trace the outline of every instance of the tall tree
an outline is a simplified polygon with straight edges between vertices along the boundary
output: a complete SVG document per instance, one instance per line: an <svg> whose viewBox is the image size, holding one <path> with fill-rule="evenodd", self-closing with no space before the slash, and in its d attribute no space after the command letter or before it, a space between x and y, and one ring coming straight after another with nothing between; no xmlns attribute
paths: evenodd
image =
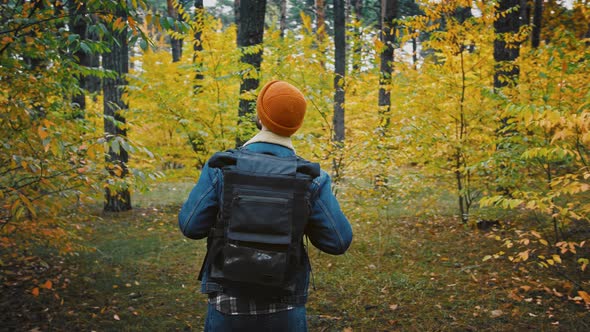
<svg viewBox="0 0 590 332"><path fill-rule="evenodd" d="M200 89L203 78L202 69L202 61L200 55L203 50L202 39L202 33L204 26L204 17L205 11L204 7L203 0L195 0L194 3L195 10L194 29L194 40L193 49L194 53L193 58L193 62L196 68L195 82L193 88L196 94Z"/></svg>
<svg viewBox="0 0 590 332"><path fill-rule="evenodd" d="M78 3L72 0L68 1L68 6L70 22L70 26L74 34L78 35L81 42L87 39L88 32L87 34L88 27L86 21L87 8L85 3ZM86 107L85 97L85 93L87 77L81 75L77 78L79 83L80 91L72 97L72 101L78 108L77 113L74 117L83 117L84 111ZM73 55L81 66L91 67L91 63L90 58L91 54L85 51L80 47Z"/></svg>
<svg viewBox="0 0 590 332"><path fill-rule="evenodd" d="M346 44L345 31L346 27L345 18L345 9L344 0L334 0L334 23L335 57L334 94L334 114L333 118L334 134L334 141L339 142L343 142L345 137L344 117L345 108L344 110L345 96L344 90L345 78L346 56Z"/></svg>
<svg viewBox="0 0 590 332"><path fill-rule="evenodd" d="M171 49L173 62L177 62L180 61L182 54L182 46L183 40L174 36L170 36ZM175 7L175 1L171 0L167 0L167 8L168 16L175 20L180 19L177 8Z"/></svg>
<svg viewBox="0 0 590 332"><path fill-rule="evenodd" d="M238 114L238 133L236 136L236 146L241 146L246 140L246 136L251 133L247 130L243 131L243 127L252 122L254 103L253 98L246 95L255 91L259 85L259 73L263 54L262 49L264 26L264 22L266 7L266 0L241 0L236 2L236 6L240 6L235 10L239 15L237 38L237 45L242 51L241 62L248 66L242 73L242 80L240 86L240 98Z"/></svg>
<svg viewBox="0 0 590 332"><path fill-rule="evenodd" d="M352 68L355 73L359 71L361 66L362 60L362 30L360 25L363 20L363 0L353 0L352 6L353 8L354 25L353 30L354 42L352 56Z"/></svg>
<svg viewBox="0 0 590 332"><path fill-rule="evenodd" d="M394 21L397 15L398 4L398 0L382 0L381 19L381 24L380 39L382 43L382 48L380 54L380 70L378 106L380 123L379 128L381 134L385 134L390 126L391 100L390 88L393 69L395 38L395 28Z"/></svg>
<svg viewBox="0 0 590 332"><path fill-rule="evenodd" d="M109 148L106 157L107 169L112 177L123 179L128 173L127 163L129 158L128 152L120 142L126 137L125 120L123 113L128 107L122 96L127 83L125 76L128 72L129 65L128 52L127 29L126 25L117 25L117 22L126 22L127 16L125 9L118 4L113 22L108 22L112 36L112 41L109 46L109 51L103 55L103 65L105 69L113 72L114 77L108 76L103 80L104 108L104 129ZM128 188L124 185L111 184L105 188L105 211L125 211L131 209L131 197Z"/></svg>
<svg viewBox="0 0 590 332"><path fill-rule="evenodd" d="M538 48L540 44L541 34L542 23L543 7L543 0L534 0L533 24L531 42L532 48Z"/></svg>
<svg viewBox="0 0 590 332"><path fill-rule="evenodd" d="M315 8L316 18L317 32L319 41L323 41L324 40L326 32L325 19L325 1L323 0L316 0Z"/></svg>
<svg viewBox="0 0 590 332"><path fill-rule="evenodd" d="M286 29L287 27L287 0L280 0L280 15L279 22L280 34L281 38L284 38Z"/></svg>
<svg viewBox="0 0 590 332"><path fill-rule="evenodd" d="M507 42L510 38L519 31L520 24L519 13L517 9L519 4L519 0L499 0L497 10L497 18L494 24L494 28L496 36L494 43L494 59L496 63L494 77L494 88L497 90L509 85L516 83L519 75L519 67L513 63L519 57L519 44L512 42Z"/></svg>

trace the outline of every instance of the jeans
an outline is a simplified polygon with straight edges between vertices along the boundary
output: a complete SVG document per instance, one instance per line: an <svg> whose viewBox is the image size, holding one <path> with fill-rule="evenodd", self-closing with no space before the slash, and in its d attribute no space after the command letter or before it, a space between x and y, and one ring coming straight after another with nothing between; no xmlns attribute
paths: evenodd
<svg viewBox="0 0 590 332"><path fill-rule="evenodd" d="M205 332L211 332L242 331L247 332L251 331L256 332L261 331L272 332L276 331L283 332L307 332L306 311L305 306L298 306L293 309L270 314L250 315L226 315L216 310L214 306L209 305L205 325Z"/></svg>

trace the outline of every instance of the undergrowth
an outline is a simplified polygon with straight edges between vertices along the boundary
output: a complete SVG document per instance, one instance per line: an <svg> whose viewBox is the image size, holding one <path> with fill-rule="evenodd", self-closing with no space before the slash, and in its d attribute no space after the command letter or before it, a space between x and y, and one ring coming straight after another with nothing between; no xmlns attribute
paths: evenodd
<svg viewBox="0 0 590 332"><path fill-rule="evenodd" d="M329 256L312 247L309 251L313 268L313 278L308 305L308 323L311 331L492 331L537 330L581 331L590 329L590 312L582 305L559 298L534 285L535 273L548 273L543 270L522 272L505 260L482 261L482 257L494 251L497 244L485 233L461 224L457 218L439 209L442 213L416 217L399 203L392 202L388 208L378 205L355 208L353 201L344 196L341 202L353 225L354 239L350 249L344 256ZM192 184L169 184L165 187L137 198L138 207L132 211L118 214L104 214L97 208L89 209L86 222L92 231L83 235L84 243L89 250L66 256L45 248L31 254L28 262L3 253L1 268L2 296L0 303L1 330L12 331L84 330L109 331L139 331L202 330L206 311L206 297L200 293L197 277L205 251L205 241L194 241L184 238L177 227L177 213ZM36 297L32 291L35 287L40 292Z"/></svg>

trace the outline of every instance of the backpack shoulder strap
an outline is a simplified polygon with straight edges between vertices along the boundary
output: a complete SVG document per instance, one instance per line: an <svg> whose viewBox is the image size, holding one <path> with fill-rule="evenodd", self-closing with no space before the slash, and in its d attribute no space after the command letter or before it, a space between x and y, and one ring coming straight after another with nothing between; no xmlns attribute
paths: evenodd
<svg viewBox="0 0 590 332"><path fill-rule="evenodd" d="M308 161L307 160L300 157L296 157L298 158L297 172L305 174L309 176L313 179L314 179L319 176L320 176L320 168L321 170L319 163L316 163Z"/></svg>
<svg viewBox="0 0 590 332"><path fill-rule="evenodd" d="M223 168L227 166L237 165L237 152L240 150L231 149L224 151L215 153L209 160L208 163L209 167L214 168Z"/></svg>

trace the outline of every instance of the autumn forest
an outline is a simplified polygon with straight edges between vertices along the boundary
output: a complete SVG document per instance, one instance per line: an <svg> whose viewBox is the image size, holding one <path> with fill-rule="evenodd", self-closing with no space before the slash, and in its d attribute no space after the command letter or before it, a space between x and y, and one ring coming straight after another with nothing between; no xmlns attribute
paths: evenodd
<svg viewBox="0 0 590 332"><path fill-rule="evenodd" d="M207 304L197 277L207 243L184 238L177 227L177 213L212 153L240 146L255 134L256 96L266 81L281 79L299 87L308 102L304 125L292 138L297 154L320 164L333 178L332 188L356 234L348 254L333 257L309 248L314 275L306 314L310 331L590 331L590 26L589 0L215 0L148 0L110 1L2 0L0 8L0 331L122 330L127 331L202 330Z"/></svg>

